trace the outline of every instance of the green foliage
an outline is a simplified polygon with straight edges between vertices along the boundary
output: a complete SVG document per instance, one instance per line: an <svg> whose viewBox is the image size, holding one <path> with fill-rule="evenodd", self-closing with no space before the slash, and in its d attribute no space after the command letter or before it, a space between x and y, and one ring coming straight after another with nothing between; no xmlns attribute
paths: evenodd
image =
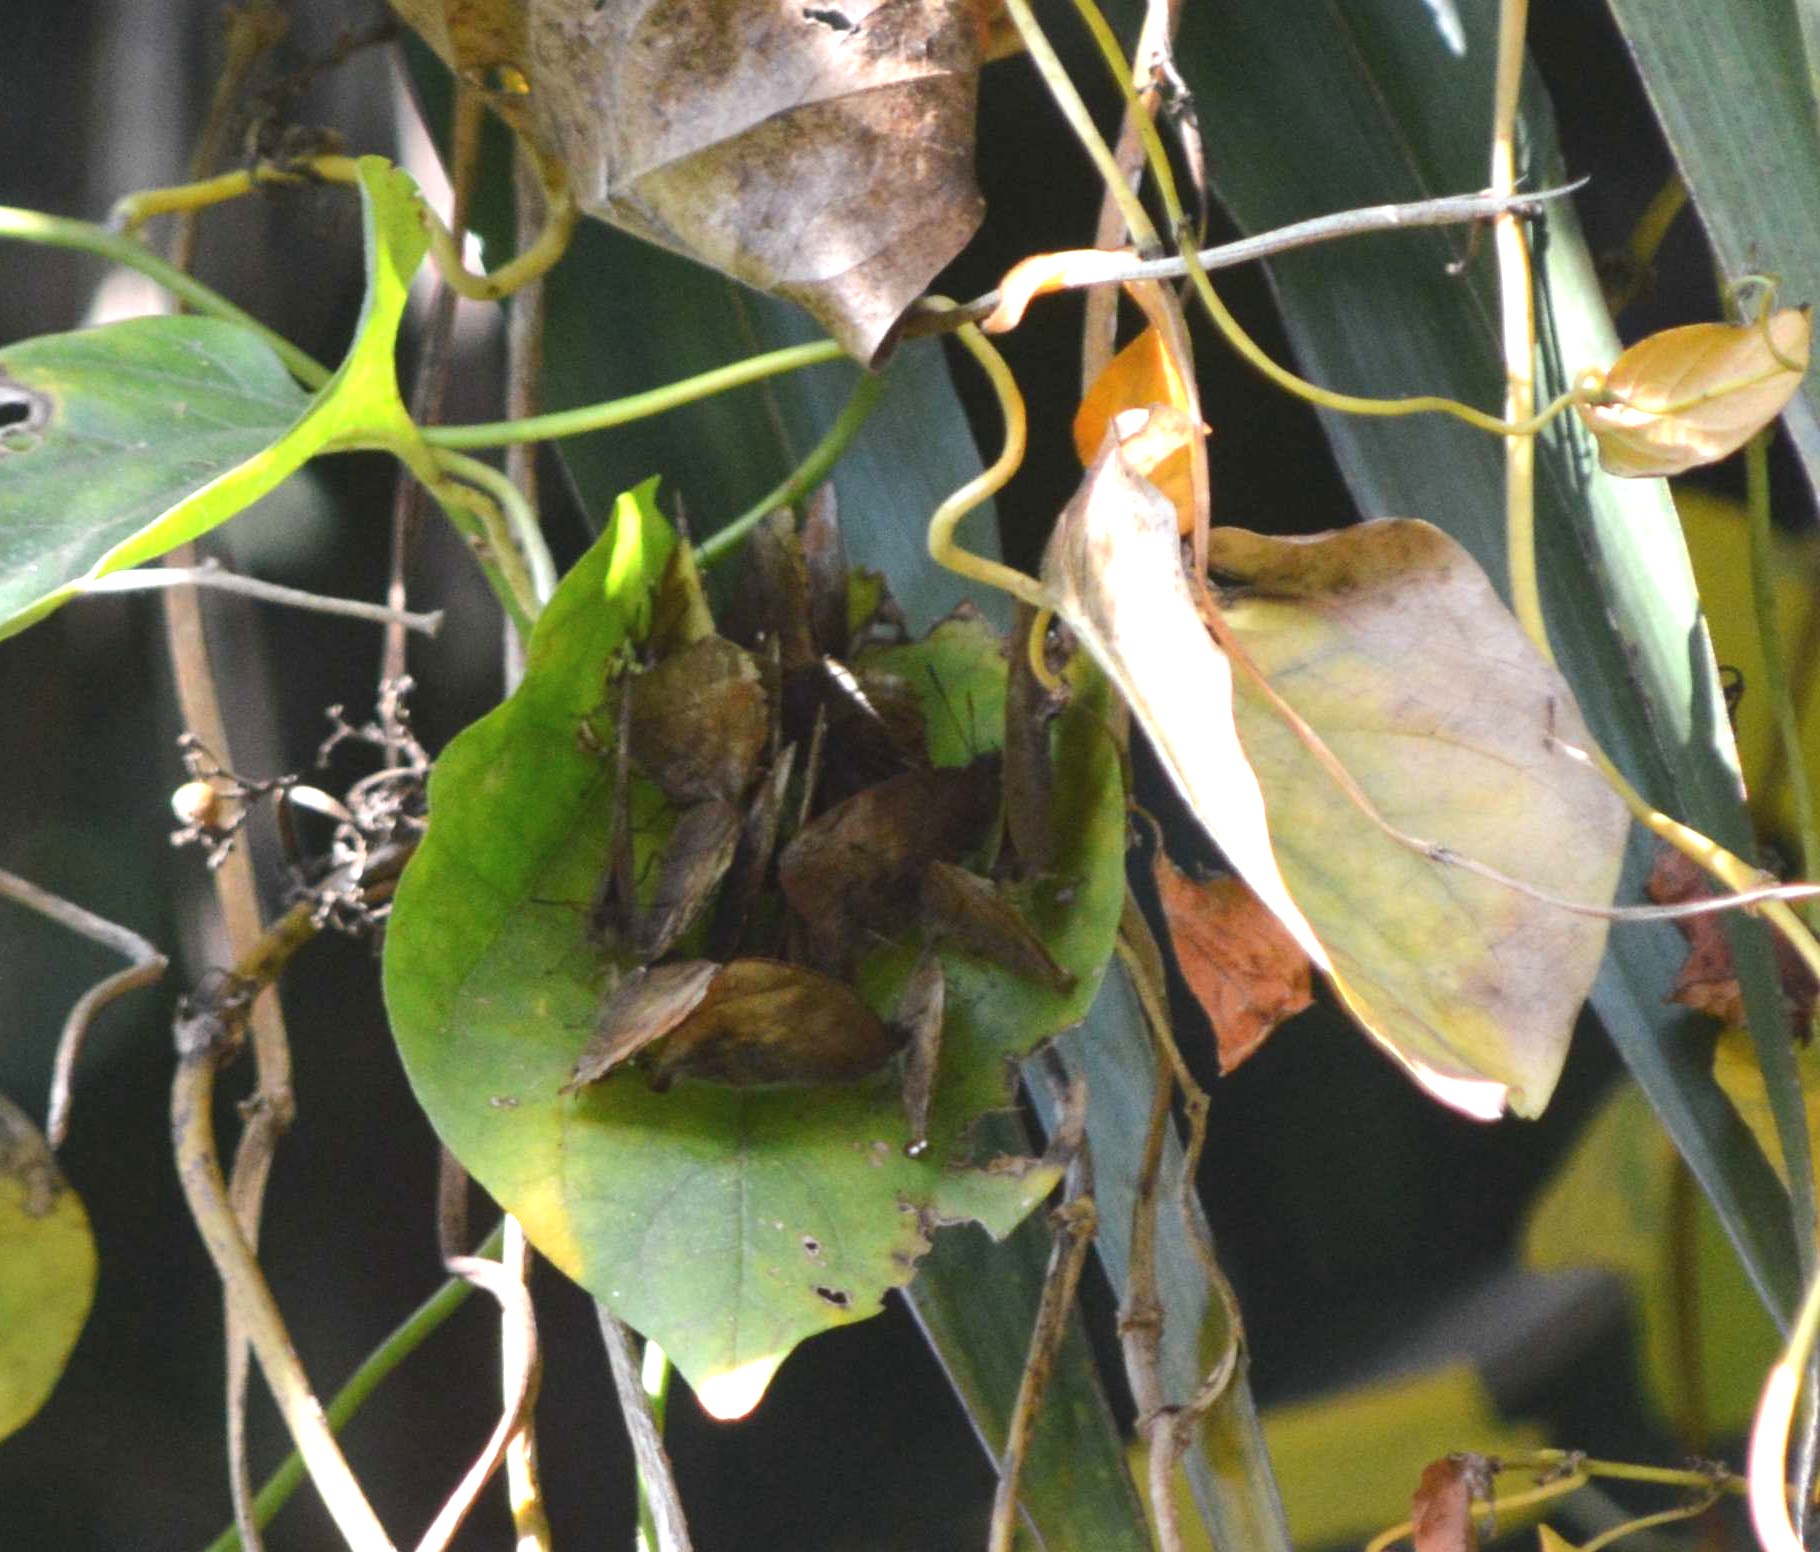
<svg viewBox="0 0 1820 1552"><path fill-rule="evenodd" d="M740 1090L687 1081L660 1095L628 1071L569 1096L561 1092L598 1009L609 966L585 933L585 912L607 857L613 810L612 762L580 737L648 619L648 596L674 543L644 488L618 502L614 525L569 575L539 622L520 690L446 750L431 781L432 825L400 888L385 961L388 1010L416 1092L446 1142L551 1260L669 1352L712 1412L735 1416L749 1409L788 1350L811 1332L859 1318L911 1275L929 1221L969 1216L1004 1233L1052 1188L1054 1173L971 1158L966 1136L979 1115L1008 1103L1007 1062L1080 1017L1098 984L1122 904L1123 802L1117 754L1104 730L1105 689L1085 680L1056 734L1056 868L1019 902L1056 959L1079 979L1070 993L1050 991L957 953L945 954L949 1009L927 1158L908 1159L894 1073L841 1088ZM974 756L996 739L1005 669L984 627L959 621L880 658L924 697L935 761ZM858 985L882 1016L889 1014L915 948L884 947L861 965ZM640 799L641 825L668 823L662 808Z"/></svg>

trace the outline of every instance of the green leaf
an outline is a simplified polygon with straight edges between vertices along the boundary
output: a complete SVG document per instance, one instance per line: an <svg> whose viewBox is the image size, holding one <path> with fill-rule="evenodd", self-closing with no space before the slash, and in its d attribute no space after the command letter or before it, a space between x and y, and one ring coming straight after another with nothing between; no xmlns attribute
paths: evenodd
<svg viewBox="0 0 1820 1552"><path fill-rule="evenodd" d="M1123 893L1124 808L1118 755L1105 731L1106 688L1084 677L1056 731L1058 869L1018 897L1025 918L1078 984L1067 994L1048 990L955 952L944 952L949 1013L926 1158L908 1159L896 1075L823 1089L735 1089L685 1081L658 1095L634 1071L561 1095L602 996L608 966L586 935L585 910L606 857L613 810L611 764L577 736L600 706L611 665L642 629L650 591L674 542L653 506L653 481L619 502L610 531L566 578L538 624L519 692L449 746L432 776L430 831L401 883L387 943L384 980L394 1031L417 1096L445 1141L556 1265L665 1348L716 1416L748 1411L791 1346L816 1331L874 1313L885 1290L909 1279L930 1222L968 1214L1007 1228L1053 1186L1053 1171L984 1171L966 1142L973 1121L1008 1102L1008 1061L1082 1016L1109 956ZM881 655L924 695L927 723L939 731L952 709L1002 700L1003 662L977 622L954 622L923 643ZM860 967L859 989L884 1014L916 955L913 944L881 950ZM995 733L982 718L966 738Z"/></svg>
<svg viewBox="0 0 1820 1552"><path fill-rule="evenodd" d="M58 1380L87 1318L94 1291L97 1259L86 1213L35 1125L5 1097L0 1095L0 1440L18 1430L38 1411Z"/></svg>
<svg viewBox="0 0 1820 1552"><path fill-rule="evenodd" d="M1742 7L1663 6L1640 0L1608 0L1693 200L1703 229L1728 283L1757 272L1775 276L1787 303L1820 301L1820 136L1811 60L1805 55L1802 14L1805 0L1758 0ZM1812 483L1820 490L1820 388L1812 372L1784 416Z"/></svg>
<svg viewBox="0 0 1820 1552"><path fill-rule="evenodd" d="M1468 50L1455 57L1403 0L1360 0L1341 29L1322 0L1236 0L1213 29L1204 14L1188 14L1177 59L1200 100L1221 105L1205 124L1216 193L1247 232L1350 206L1479 188L1485 182L1496 3L1462 3ZM1744 855L1752 845L1716 675L1674 514L1658 482L1619 482L1600 474L1584 431L1568 416L1540 440L1537 518L1545 604L1554 651L1598 741L1647 797ZM1495 409L1504 384L1490 264L1450 279L1444 265L1465 255L1464 233L1367 238L1275 262L1271 269L1300 366L1319 383L1360 394L1440 393ZM1617 930L1590 1000L1714 1205L1767 1304L1789 1312L1798 1284L1787 1198L1692 1049L1693 1019L1662 1002L1680 953L1672 928L1628 925ZM1324 424L1363 513L1427 518L1460 539L1495 580L1503 577L1503 450L1498 440L1439 416L1366 421L1329 415ZM1567 385L1581 366L1609 364L1618 351L1572 214L1556 204L1538 241L1538 297L1545 393ZM1754 1025L1775 1033L1775 985L1760 925L1740 923L1740 965ZM1548 183L1558 168L1546 103L1532 90L1523 115L1531 183ZM1650 846L1634 831L1619 898L1634 897L1649 867Z"/></svg>
<svg viewBox="0 0 1820 1552"><path fill-rule="evenodd" d="M0 433L0 637L15 633L62 605L95 578L150 561L239 514L318 453L338 447L413 445L415 435L398 392L393 352L411 278L428 246L414 183L379 157L359 163L369 281L355 340L342 366L318 394L306 397L268 347L249 331L217 320L187 317L148 318L23 342L0 353L0 407L24 418Z"/></svg>

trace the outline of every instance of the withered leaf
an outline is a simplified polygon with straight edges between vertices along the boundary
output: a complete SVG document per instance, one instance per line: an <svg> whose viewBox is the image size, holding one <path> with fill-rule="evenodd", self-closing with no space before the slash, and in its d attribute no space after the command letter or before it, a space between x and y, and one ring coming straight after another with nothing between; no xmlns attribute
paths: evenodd
<svg viewBox="0 0 1820 1552"><path fill-rule="evenodd" d="M1575 406L1597 442L1601 466L1610 474L1626 477L1669 476L1728 457L1775 418L1801 386L1811 348L1811 318L1808 308L1784 309L1763 322L1743 325L1708 322L1669 329L1645 338L1623 352L1603 379L1617 403Z"/></svg>
<svg viewBox="0 0 1820 1552"><path fill-rule="evenodd" d="M700 1004L720 966L708 961L689 961L647 968L640 966L621 978L603 1004L594 1033L578 1060L562 1092L568 1093L599 1080L652 1043L669 1033Z"/></svg>
<svg viewBox="0 0 1820 1552"><path fill-rule="evenodd" d="M1228 1074L1254 1052L1280 1023L1309 1006L1312 1000L1312 970L1308 957L1238 877L1229 875L1202 882L1185 875L1159 848L1152 870L1177 960L1187 984L1213 1027L1221 1071Z"/></svg>
<svg viewBox="0 0 1820 1552"><path fill-rule="evenodd" d="M739 808L723 799L710 799L682 810L658 858L657 873L650 899L633 911L629 947L640 960L656 960L669 950L694 923L733 862L744 823Z"/></svg>
<svg viewBox="0 0 1820 1552"><path fill-rule="evenodd" d="M770 712L758 667L749 654L724 638L711 635L628 680L630 708L627 732L630 757L674 802L689 803L708 798L738 801L755 773L770 736Z"/></svg>
<svg viewBox="0 0 1820 1552"><path fill-rule="evenodd" d="M965 767L910 771L860 791L815 819L795 836L779 856L779 878L788 904L806 925L812 961L831 968L845 968L857 950L877 935L892 936L915 922L922 876L932 860L960 860L982 844L997 814L999 760L988 755Z"/></svg>
<svg viewBox="0 0 1820 1552"><path fill-rule="evenodd" d="M1075 977L1058 964L1013 903L993 882L953 864L938 860L929 863L922 880L922 909L926 928L954 941L962 949L1025 978L1065 993L1075 984Z"/></svg>
<svg viewBox="0 0 1820 1552"><path fill-rule="evenodd" d="M945 1014L946 978L940 958L932 951L924 950L901 994L892 1019L907 1048L903 1085L903 1101L907 1125L907 1155L918 1158L928 1150L927 1130L939 1062L941 1036Z"/></svg>
<svg viewBox="0 0 1820 1552"><path fill-rule="evenodd" d="M651 656L662 661L716 634L714 622L692 545L682 541L672 549L653 599L652 621L645 645Z"/></svg>
<svg viewBox="0 0 1820 1552"><path fill-rule="evenodd" d="M1740 1028L1747 1023L1743 996L1721 915L1713 913L1677 919L1675 924L1688 944L1688 951L1668 1000L1720 1019L1727 1027ZM1719 892L1703 870L1680 852L1666 846L1659 853L1644 888L1657 904L1676 904L1712 898ZM1806 1035L1820 990L1806 964L1779 933L1772 942L1781 988L1788 1004L1792 1033Z"/></svg>
<svg viewBox="0 0 1820 1552"><path fill-rule="evenodd" d="M787 793L799 745L786 745L752 798L720 896L710 936L710 951L720 957L729 957L742 938L774 857Z"/></svg>
<svg viewBox="0 0 1820 1552"><path fill-rule="evenodd" d="M714 976L704 996L645 1062L653 1085L660 1088L683 1076L735 1086L830 1083L856 1080L879 1070L900 1049L901 1041L849 986L805 967L751 957L728 963Z"/></svg>
<svg viewBox="0 0 1820 1552"><path fill-rule="evenodd" d="M1443 1458L1427 1464L1411 1502L1412 1541L1416 1552L1477 1552L1478 1532L1472 1518L1473 1474L1469 1461L1453 1458Z"/></svg>

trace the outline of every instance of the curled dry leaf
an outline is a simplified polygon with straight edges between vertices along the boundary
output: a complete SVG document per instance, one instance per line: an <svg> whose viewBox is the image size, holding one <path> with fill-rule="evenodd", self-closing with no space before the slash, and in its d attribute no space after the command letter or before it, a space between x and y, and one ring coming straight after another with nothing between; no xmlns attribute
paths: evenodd
<svg viewBox="0 0 1820 1552"><path fill-rule="evenodd" d="M696 921L730 868L745 825L739 808L724 799L709 799L682 810L658 856L656 877L649 900L629 910L632 925L627 946L636 958L649 963L669 951Z"/></svg>
<svg viewBox="0 0 1820 1552"><path fill-rule="evenodd" d="M1801 386L1812 342L1809 308L1779 310L1764 323L1744 325L1705 323L1675 328L1652 335L1625 351L1605 376L1605 386L1616 402L1576 407L1598 444L1601 466L1610 474L1629 477L1669 476L1728 457L1777 416Z"/></svg>
<svg viewBox="0 0 1820 1552"><path fill-rule="evenodd" d="M1677 976L1669 1000L1717 1018L1730 1027L1741 1028L1746 1022L1743 996L1721 916L1715 913L1677 919L1675 925L1688 943L1688 953ZM1718 892L1702 868L1679 852L1665 846L1657 856L1644 889L1652 900L1660 904L1677 904L1713 898ZM1805 1035L1820 991L1810 969L1781 934L1772 939L1781 988L1788 1003L1792 1032Z"/></svg>
<svg viewBox="0 0 1820 1552"><path fill-rule="evenodd" d="M741 959L723 966L696 960L633 972L622 979L604 1003L596 1032L578 1061L565 1093L599 1080L633 1057L639 1057L653 1087L662 1089L681 1076L737 1087L853 1081L880 1070L902 1043L847 985L803 967L765 959Z"/></svg>
<svg viewBox="0 0 1820 1552"><path fill-rule="evenodd" d="M921 900L925 925L932 931L946 937L962 949L1025 978L1065 993L1073 987L1076 978L1056 961L1010 899L991 881L945 861L929 862L922 881Z"/></svg>
<svg viewBox="0 0 1820 1552"><path fill-rule="evenodd" d="M863 790L823 814L797 834L779 855L779 879L787 902L807 926L811 959L829 969L842 970L879 935L892 936L916 920L922 879L932 861L962 858L982 844L997 813L999 759L988 755L963 768L939 768L908 772Z"/></svg>
<svg viewBox="0 0 1820 1552"><path fill-rule="evenodd" d="M1188 534L1194 523L1193 459L1195 439L1206 434L1189 410L1194 401L1160 332L1153 324L1117 353L1086 394L1072 424L1076 448L1084 467L1092 464L1108 434L1116 438L1126 463L1170 500L1176 511L1178 532Z"/></svg>
<svg viewBox="0 0 1820 1552"><path fill-rule="evenodd" d="M630 707L627 735L631 759L676 802L689 803L711 798L737 802L755 774L770 735L771 713L758 667L749 654L725 639L710 635L628 680Z"/></svg>
<svg viewBox="0 0 1820 1552"><path fill-rule="evenodd" d="M1412 1541L1416 1552L1476 1552L1479 1542L1472 1516L1473 1475L1469 1462L1449 1456L1429 1463L1411 1500Z"/></svg>
<svg viewBox="0 0 1820 1552"><path fill-rule="evenodd" d="M1415 520L1382 520L1307 539L1276 539L1224 528L1209 535L1213 569L1236 582L1219 600L1226 626L1274 692L1304 720L1390 824L1563 901L1603 908L1614 896L1628 820L1622 803L1584 754L1591 741L1566 682L1534 649L1469 553L1437 528ZM1578 1013L1602 957L1608 924L1408 848L1352 803L1250 677L1240 677L1235 705L1240 737L1265 794L1271 840L1289 889L1319 933L1336 991L1366 1031L1437 1097L1474 1116L1537 1115L1553 1092Z"/></svg>
<svg viewBox="0 0 1820 1552"><path fill-rule="evenodd" d="M1203 882L1186 876L1159 848L1152 869L1178 966L1214 1030L1221 1072L1229 1073L1254 1052L1279 1024L1311 1005L1312 977L1309 958L1238 877L1226 876Z"/></svg>
<svg viewBox="0 0 1820 1552"><path fill-rule="evenodd" d="M977 80L989 17L976 0L833 0L813 6L756 0L395 0L396 8L450 61L475 79L474 38L485 38L494 56L477 79L494 85L503 70L521 71L529 86L522 95L492 93L502 112L559 155L582 210L806 308L859 360L874 363L902 312L971 237L984 211L972 168Z"/></svg>

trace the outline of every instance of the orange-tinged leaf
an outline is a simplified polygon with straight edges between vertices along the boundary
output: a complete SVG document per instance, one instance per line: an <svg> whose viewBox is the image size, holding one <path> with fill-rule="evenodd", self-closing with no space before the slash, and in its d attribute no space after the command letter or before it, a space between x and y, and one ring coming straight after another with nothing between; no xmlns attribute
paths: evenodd
<svg viewBox="0 0 1820 1552"><path fill-rule="evenodd" d="M1146 409L1124 411L1113 418L1112 426L1119 439L1122 454L1133 470L1166 497L1175 509L1177 533L1186 536L1193 527L1195 507L1193 486L1194 438L1206 434L1185 411L1170 405L1154 405Z"/></svg>
<svg viewBox="0 0 1820 1552"><path fill-rule="evenodd" d="M1093 463L1112 421L1120 412L1155 405L1185 406L1187 399L1185 385L1165 346L1160 330L1151 325L1118 352L1086 393L1073 422L1074 444L1083 467Z"/></svg>
<svg viewBox="0 0 1820 1552"><path fill-rule="evenodd" d="M1810 354L1811 316L1806 307L1779 311L1764 324L1703 323L1670 329L1646 338L1622 353L1605 378L1605 386L1617 403L1575 406L1598 443L1601 465L1610 474L1629 477L1667 476L1717 461L1733 453L1779 414L1800 387Z"/></svg>
<svg viewBox="0 0 1820 1552"><path fill-rule="evenodd" d="M1478 1536L1472 1517L1473 1490L1471 1469L1467 1461L1449 1457L1433 1461L1425 1468L1411 1503L1412 1542L1417 1552L1477 1552Z"/></svg>
<svg viewBox="0 0 1820 1552"><path fill-rule="evenodd" d="M1202 882L1183 874L1159 849L1153 871L1177 960L1187 983L1214 1028L1221 1071L1228 1074L1256 1050L1280 1023L1311 1004L1312 976L1308 957L1238 877L1226 876Z"/></svg>

